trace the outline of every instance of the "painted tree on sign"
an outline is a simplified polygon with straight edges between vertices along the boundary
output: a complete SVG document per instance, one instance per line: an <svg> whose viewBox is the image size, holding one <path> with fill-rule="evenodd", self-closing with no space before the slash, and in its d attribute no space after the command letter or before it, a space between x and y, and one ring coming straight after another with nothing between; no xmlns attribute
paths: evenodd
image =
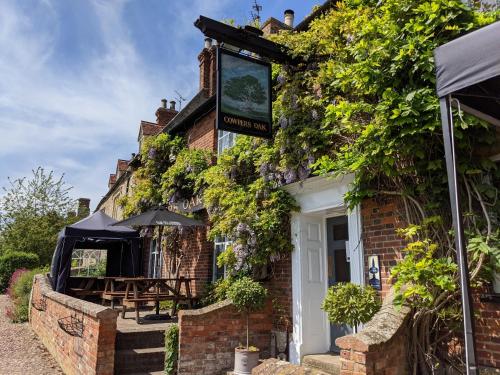
<svg viewBox="0 0 500 375"><path fill-rule="evenodd" d="M254 104L263 104L266 100L266 95L264 89L256 77L250 75L246 75L241 77L233 77L226 82L224 86L224 94L234 100L243 102L245 106L245 110L252 111L254 108Z"/></svg>

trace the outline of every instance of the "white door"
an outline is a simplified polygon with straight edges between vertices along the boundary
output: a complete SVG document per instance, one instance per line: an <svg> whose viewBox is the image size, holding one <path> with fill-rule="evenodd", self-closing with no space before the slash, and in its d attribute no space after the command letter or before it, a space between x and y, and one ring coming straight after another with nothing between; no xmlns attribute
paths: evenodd
<svg viewBox="0 0 500 375"><path fill-rule="evenodd" d="M325 266L326 252L323 217L297 215L294 219L295 251L297 251L292 271L294 275L300 274L300 278L294 280L294 322L294 348L291 360L297 363L304 355L329 351L329 326L324 312L321 307L326 291Z"/></svg>

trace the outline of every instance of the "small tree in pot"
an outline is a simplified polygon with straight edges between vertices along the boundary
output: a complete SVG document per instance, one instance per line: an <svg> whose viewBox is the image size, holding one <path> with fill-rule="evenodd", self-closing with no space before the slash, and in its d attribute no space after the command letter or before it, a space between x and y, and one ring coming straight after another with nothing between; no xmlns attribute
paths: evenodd
<svg viewBox="0 0 500 375"><path fill-rule="evenodd" d="M235 347L235 363L234 374L241 375L251 374L251 370L258 364L259 352L258 348L249 346L249 317L251 312L261 310L264 306L267 295L267 291L262 285L248 277L243 277L233 283L229 289L227 295L238 310L245 313L246 317L246 347Z"/></svg>
<svg viewBox="0 0 500 375"><path fill-rule="evenodd" d="M324 300L321 308L328 314L328 319L335 324L346 324L352 327L355 334L359 324L368 322L380 308L381 304L376 292L371 286L364 287L351 283L339 283L330 287Z"/></svg>

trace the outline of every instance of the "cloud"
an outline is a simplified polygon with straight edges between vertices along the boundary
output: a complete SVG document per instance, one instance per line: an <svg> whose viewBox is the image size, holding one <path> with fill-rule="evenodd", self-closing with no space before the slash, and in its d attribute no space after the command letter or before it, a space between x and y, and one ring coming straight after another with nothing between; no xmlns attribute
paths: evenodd
<svg viewBox="0 0 500 375"><path fill-rule="evenodd" d="M61 51L61 42L72 25L65 24L64 11L58 2L48 0L27 5L16 2L0 2L0 148L0 155L3 161L0 167L0 185L6 186L8 176L17 177L27 175L39 165L66 174L66 180L75 187L73 194L90 197L94 206L106 191L109 173L113 172L118 158L126 158L137 151L136 137L140 119L152 119L159 99L178 88L192 95L198 89L196 49L188 51L185 43L192 43L194 30L201 44L201 33L197 34L192 25L194 13L220 7L208 1L193 1L192 7L176 3L170 11L178 11L182 22L170 25L170 33L173 38L169 44L180 57L173 55L170 64L177 64L172 70L160 71L148 68L152 63L141 58L140 41L133 40L124 16L124 10L129 4L124 1L94 1L88 4L82 17L89 17L98 28L99 46L92 46L85 58L75 61L60 59L62 53L72 54L71 50ZM162 19L170 18L167 14Z"/></svg>
<svg viewBox="0 0 500 375"><path fill-rule="evenodd" d="M128 158L138 147L136 140L140 120L154 120L154 113L162 97L173 98L177 89L184 97L192 97L198 89L198 55L203 45L203 34L192 25L201 13L215 19L234 18L241 20L248 16L247 5L237 8L232 0L149 1L95 0L84 2L68 2L64 0L26 0L21 2L0 0L0 112L0 186L7 186L7 176L15 178L29 175L38 165L65 175L65 180L74 187L71 194L76 198L82 196L91 198L93 208L106 192L109 174L114 172L117 158Z"/></svg>

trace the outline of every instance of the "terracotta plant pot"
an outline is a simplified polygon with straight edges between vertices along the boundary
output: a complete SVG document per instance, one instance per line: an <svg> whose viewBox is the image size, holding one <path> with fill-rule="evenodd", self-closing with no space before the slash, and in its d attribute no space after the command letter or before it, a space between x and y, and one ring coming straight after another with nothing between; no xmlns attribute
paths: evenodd
<svg viewBox="0 0 500 375"><path fill-rule="evenodd" d="M235 348L235 356L234 375L251 375L252 369L258 365L260 352L259 349L249 350L245 348Z"/></svg>

